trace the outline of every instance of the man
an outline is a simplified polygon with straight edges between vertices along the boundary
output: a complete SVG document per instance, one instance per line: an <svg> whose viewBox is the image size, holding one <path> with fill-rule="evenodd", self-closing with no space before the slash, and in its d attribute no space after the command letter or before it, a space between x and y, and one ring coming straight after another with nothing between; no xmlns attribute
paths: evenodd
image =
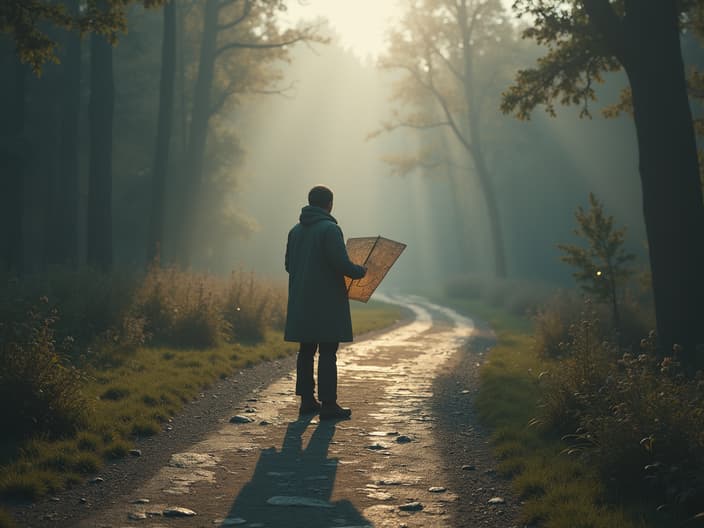
<svg viewBox="0 0 704 528"><path fill-rule="evenodd" d="M297 362L296 394L301 396L301 414L320 412L320 419L344 419L351 417L351 410L339 406L337 402L337 378L336 353L340 342L353 341L349 302L344 277L355 279L364 277L366 269L349 261L342 232L331 212L333 205L333 192L325 186L316 186L311 189L308 196L309 205L303 208L299 218L299 223L289 231L284 265L289 275L289 292L285 336L285 340L300 343ZM314 397L313 360L316 350L319 350L318 367L318 394L323 406Z"/></svg>

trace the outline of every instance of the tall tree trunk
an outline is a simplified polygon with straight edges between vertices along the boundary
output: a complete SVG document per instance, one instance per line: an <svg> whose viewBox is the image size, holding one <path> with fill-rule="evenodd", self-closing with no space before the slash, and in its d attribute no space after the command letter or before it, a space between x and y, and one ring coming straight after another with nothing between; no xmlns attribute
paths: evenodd
<svg viewBox="0 0 704 528"><path fill-rule="evenodd" d="M164 27L163 31L159 110L152 187L150 218L150 224L147 253L148 265L152 263L159 264L160 254L163 237L164 205L165 185L169 159L169 149L171 138L173 112L176 50L175 46L176 24L175 1L166 1L163 10Z"/></svg>
<svg viewBox="0 0 704 528"><path fill-rule="evenodd" d="M630 81L639 149L639 158L643 197L643 208L648 239L659 343L664 354L669 355L674 344L681 345L689 359L693 359L696 345L704 343L704 210L698 170L697 152L686 85L677 20L676 2L643 2L632 8L625 17L626 36L633 47L624 64ZM703 358L687 361L690 367L704 364Z"/></svg>
<svg viewBox="0 0 704 528"><path fill-rule="evenodd" d="M14 57L13 73L15 78L10 79L11 91L7 103L8 107L4 118L0 120L0 136L2 143L0 150L0 264L6 270L18 274L23 271L23 232L24 176L28 146L24 137L25 127L25 99L27 67Z"/></svg>
<svg viewBox="0 0 704 528"><path fill-rule="evenodd" d="M204 23L200 51L198 73L194 92L190 126L188 137L189 142L185 167L184 187L181 234L182 238L180 256L182 265L187 268L191 263L196 236L197 222L200 206L201 189L203 184L203 169L211 109L211 96L216 56L218 15L220 5L218 0L206 0L204 8Z"/></svg>
<svg viewBox="0 0 704 528"><path fill-rule="evenodd" d="M59 196L61 197L59 214L56 218L56 241L54 255L56 263L75 268L78 264L79 241L78 236L79 178L79 127L81 94L80 90L81 74L81 37L78 32L72 31L67 34L66 55L63 67L64 72L62 100L63 100L60 128L60 137L58 167L60 178ZM70 0L69 8L73 14L79 13L80 0Z"/></svg>
<svg viewBox="0 0 704 528"><path fill-rule="evenodd" d="M176 7L176 21L177 25L176 32L176 42L178 50L178 75L180 118L180 135L181 151L182 155L186 153L188 144L188 139L187 135L188 129L188 107L187 103L185 67L186 57L185 55L186 45L184 38L185 33L184 22L184 14L177 4Z"/></svg>
<svg viewBox="0 0 704 528"><path fill-rule="evenodd" d="M112 248L112 145L114 98L113 59L113 50L111 45L102 35L95 34L91 35L91 89L89 106L90 118L90 166L87 213L87 263L98 269L106 271L111 270L113 261Z"/></svg>
<svg viewBox="0 0 704 528"><path fill-rule="evenodd" d="M507 278L507 270L503 232L494 186L481 149L478 130L472 135L473 147L470 154L475 168L477 177L487 210L493 253L494 274L499 278Z"/></svg>
<svg viewBox="0 0 704 528"><path fill-rule="evenodd" d="M64 35L64 45L66 50L56 82L47 97L59 104L54 104L56 113L57 123L49 141L44 142L43 148L50 148L52 155L47 157L49 165L45 171L48 178L44 236L44 266L60 265L75 268L78 264L78 129L81 101L81 35L75 31L67 31ZM70 0L67 7L75 17L79 11L79 0ZM55 98L55 93L61 94L59 98Z"/></svg>
<svg viewBox="0 0 704 528"><path fill-rule="evenodd" d="M480 128L481 124L481 104L475 93L473 65L473 50L471 30L468 23L470 16L467 9L467 1L463 0L459 5L458 12L460 31L462 39L462 52L464 76L463 86L466 109L466 125L468 129L469 142L465 142L465 146L474 164L477 177L487 210L493 253L494 272L496 277L504 279L507 275L507 270L503 232L493 181L485 160Z"/></svg>
<svg viewBox="0 0 704 528"><path fill-rule="evenodd" d="M36 174L34 181L39 183L39 193L43 201L41 212L43 221L41 252L38 256L41 269L45 270L58 263L57 254L62 243L58 230L63 212L63 195L62 176L58 162L60 158L60 101L55 95L62 92L62 74L50 66L40 79L36 79L36 98L33 102L33 106L40 111L41 119L41 128L34 138L37 161L34 170Z"/></svg>

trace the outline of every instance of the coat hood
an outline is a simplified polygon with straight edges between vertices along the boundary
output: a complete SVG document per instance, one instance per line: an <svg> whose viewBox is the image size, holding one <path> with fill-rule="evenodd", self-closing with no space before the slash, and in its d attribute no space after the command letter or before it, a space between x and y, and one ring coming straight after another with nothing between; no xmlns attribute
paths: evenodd
<svg viewBox="0 0 704 528"><path fill-rule="evenodd" d="M314 224L320 221L326 220L331 221L337 224L336 219L325 210L319 207L310 205L303 207L300 215L299 220L302 225L307 226Z"/></svg>

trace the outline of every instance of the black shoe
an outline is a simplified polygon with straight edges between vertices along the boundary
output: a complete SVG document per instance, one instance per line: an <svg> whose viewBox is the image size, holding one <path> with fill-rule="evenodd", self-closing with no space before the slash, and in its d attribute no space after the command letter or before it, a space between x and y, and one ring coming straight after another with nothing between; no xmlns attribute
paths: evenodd
<svg viewBox="0 0 704 528"><path fill-rule="evenodd" d="M301 404L299 408L299 414L303 415L306 414L314 414L320 412L321 408L321 404L313 397L308 398L302 398Z"/></svg>
<svg viewBox="0 0 704 528"><path fill-rule="evenodd" d="M337 403L329 404L323 403L320 412L320 419L331 419L331 420L335 419L340 420L345 419L349 419L351 416L351 409L347 408L340 407Z"/></svg>

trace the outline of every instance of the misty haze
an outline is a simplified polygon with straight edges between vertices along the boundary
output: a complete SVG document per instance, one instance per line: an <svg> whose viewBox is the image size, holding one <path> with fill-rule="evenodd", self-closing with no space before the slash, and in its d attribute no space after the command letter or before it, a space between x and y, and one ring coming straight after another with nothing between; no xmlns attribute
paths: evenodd
<svg viewBox="0 0 704 528"><path fill-rule="evenodd" d="M0 527L186 526L341 527L694 527L704 520L704 179L700 154L704 92L704 2L644 3L584 0L1 0L0 25Z"/></svg>

